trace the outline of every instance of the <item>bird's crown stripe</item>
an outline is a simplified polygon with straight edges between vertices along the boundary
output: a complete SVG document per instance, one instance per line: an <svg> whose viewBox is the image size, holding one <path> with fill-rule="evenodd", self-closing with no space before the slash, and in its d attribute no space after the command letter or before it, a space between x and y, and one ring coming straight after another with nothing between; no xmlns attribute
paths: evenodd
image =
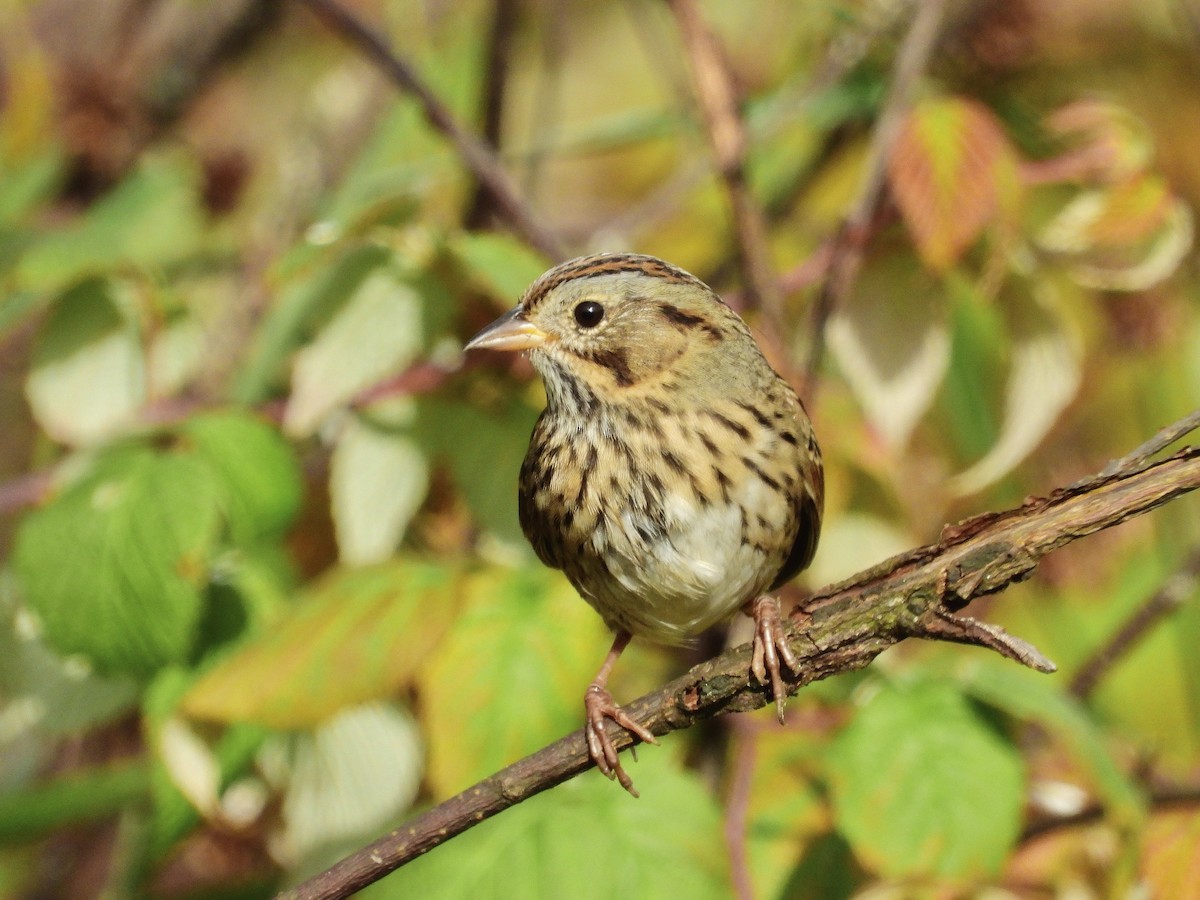
<svg viewBox="0 0 1200 900"><path fill-rule="evenodd" d="M634 254L614 254L583 257L566 262L548 271L532 284L521 300L527 310L535 306L555 288L569 281L621 273L640 273L672 283L694 283L702 286L703 283L688 273L654 257Z"/></svg>

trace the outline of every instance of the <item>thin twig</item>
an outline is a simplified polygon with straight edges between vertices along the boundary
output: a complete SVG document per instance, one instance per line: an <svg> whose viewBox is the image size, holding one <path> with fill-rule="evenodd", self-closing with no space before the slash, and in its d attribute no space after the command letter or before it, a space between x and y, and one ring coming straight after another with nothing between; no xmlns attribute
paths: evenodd
<svg viewBox="0 0 1200 900"><path fill-rule="evenodd" d="M500 147L505 95L508 82L509 61L519 9L519 0L494 0L489 32L485 44L482 84L482 139L489 147ZM468 229L480 228L487 224L491 212L492 196L478 179L464 219L464 226Z"/></svg>
<svg viewBox="0 0 1200 900"><path fill-rule="evenodd" d="M1143 639L1157 623L1176 610L1195 593L1200 585L1200 548L1197 548L1157 591L1132 613L1103 646L1096 650L1080 668L1072 679L1069 689L1072 694L1085 700L1103 677Z"/></svg>
<svg viewBox="0 0 1200 900"><path fill-rule="evenodd" d="M1163 429L1149 440L1128 454L1111 462L1101 473L1101 477L1135 469L1172 444L1191 432L1200 429L1200 408L1190 415Z"/></svg>
<svg viewBox="0 0 1200 900"><path fill-rule="evenodd" d="M994 593L1029 576L1044 555L1066 544L1149 511L1200 487L1200 449L1188 448L1136 471L1091 479L1082 487L1066 487L1010 510L976 518L944 530L940 543L905 553L820 592L791 617L793 651L801 663L801 671L788 686L791 693L808 683L866 666L884 649L908 637L955 640L987 646L1045 670L1049 662L1025 643L993 627L948 614L980 596ZM297 900L345 897L478 823L577 774L592 766L581 730L517 762L424 813L284 895ZM704 663L662 688L625 706L628 714L659 736L719 714L747 711L772 702L769 690L749 676L750 647L740 646ZM614 728L610 733L616 747L630 746L629 732Z"/></svg>
<svg viewBox="0 0 1200 900"><path fill-rule="evenodd" d="M873 134L867 156L866 172L859 196L838 231L830 259L827 276L812 308L810 329L811 343L805 367L807 388L806 393L811 394L823 358L825 327L831 315L850 293L861 265L870 228L883 199L888 158L920 76L926 68L942 28L947 0L925 0L917 4L912 23L898 53L889 83L889 90Z"/></svg>
<svg viewBox="0 0 1200 900"><path fill-rule="evenodd" d="M733 737L733 759L725 812L725 838L730 860L731 878L735 896L740 900L752 900L754 892L747 851L747 826L759 731L747 717L736 716L731 718Z"/></svg>
<svg viewBox="0 0 1200 900"><path fill-rule="evenodd" d="M1065 816L1049 817L1033 822L1026 827L1019 839L1019 843L1024 844L1060 830L1088 825L1102 820L1108 812L1107 808L1101 804L1093 804L1081 810ZM1200 805L1200 786L1176 786L1151 790L1146 799L1150 809L1160 810L1165 807Z"/></svg>
<svg viewBox="0 0 1200 900"><path fill-rule="evenodd" d="M689 58L695 88L709 140L731 209L731 215L743 277L746 308L761 309L776 330L782 318L779 287L770 258L765 214L750 192L745 173L747 142L746 130L740 114L736 85L727 60L715 36L704 21L695 0L667 0L677 23L681 39Z"/></svg>
<svg viewBox="0 0 1200 900"><path fill-rule="evenodd" d="M541 223L519 194L514 183L489 146L458 123L449 109L420 78L413 67L395 53L383 37L368 26L336 0L297 0L308 7L332 29L359 48L393 83L416 99L431 126L448 138L469 170L491 197L499 214L532 246L554 261L566 259L566 252L555 235Z"/></svg>
<svg viewBox="0 0 1200 900"><path fill-rule="evenodd" d="M0 515L15 512L38 503L48 495L54 484L57 467L51 467L19 476L0 485Z"/></svg>

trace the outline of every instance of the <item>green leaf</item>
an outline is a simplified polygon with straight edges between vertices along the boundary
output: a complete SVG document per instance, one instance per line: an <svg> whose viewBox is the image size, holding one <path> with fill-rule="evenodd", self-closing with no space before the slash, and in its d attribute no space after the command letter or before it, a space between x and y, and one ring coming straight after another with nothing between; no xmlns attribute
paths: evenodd
<svg viewBox="0 0 1200 900"><path fill-rule="evenodd" d="M19 263L16 274L21 287L40 290L60 288L86 276L111 271L122 263L139 267L159 267L181 260L196 249L203 231L203 216L198 203L195 170L180 158L152 155L88 210L80 223L57 231L32 246Z"/></svg>
<svg viewBox="0 0 1200 900"><path fill-rule="evenodd" d="M527 546L520 527L517 509L517 479L538 413L524 403L514 402L501 411L486 413L470 405L423 397L418 403L419 415L414 434L429 455L447 462L455 481L480 525L522 550Z"/></svg>
<svg viewBox="0 0 1200 900"><path fill-rule="evenodd" d="M98 767L79 770L32 787L0 793L0 842L28 842L50 832L76 824L104 819L115 815L132 804L144 799L150 793L150 767L141 762L126 762L107 767Z"/></svg>
<svg viewBox="0 0 1200 900"><path fill-rule="evenodd" d="M954 441L957 454L962 459L980 458L995 443L999 428L991 399L1003 377L1002 349L1006 344L1007 332L999 309L964 278L951 273L946 279L948 294L952 299L954 315L949 373L943 382L942 403L950 425L940 430L948 439Z"/></svg>
<svg viewBox="0 0 1200 900"><path fill-rule="evenodd" d="M234 391L235 400L246 405L256 404L268 397L276 382L281 380L285 362L292 351L314 332L322 321L327 320L358 287L368 274L391 258L390 250L376 245L353 247L333 261L322 256L319 268L285 287L260 327L248 362L241 373Z"/></svg>
<svg viewBox="0 0 1200 900"><path fill-rule="evenodd" d="M199 458L211 468L222 494L222 504L234 541L248 544L265 537L282 533L292 522L300 506L303 490L300 471L292 449L273 426L248 414L233 411L204 414L184 422L181 430Z"/></svg>
<svg viewBox="0 0 1200 900"><path fill-rule="evenodd" d="M357 416L349 422L337 441L330 463L330 499L341 561L349 566L382 562L391 556L425 497L429 484L429 465L419 445L405 433L382 427ZM413 405L406 401L405 407L411 414Z"/></svg>
<svg viewBox="0 0 1200 900"><path fill-rule="evenodd" d="M503 301L503 305L513 306L527 287L550 266L548 261L523 243L505 233L487 232L483 233L462 233L454 237L449 246L450 251L474 282L493 296Z"/></svg>
<svg viewBox="0 0 1200 900"><path fill-rule="evenodd" d="M15 609L6 596L0 603L0 710L11 717L0 739L5 744L28 732L53 735L69 735L110 720L131 708L138 699L138 684L128 677L104 678L51 652L42 641L28 613ZM0 581L4 595L12 594L13 579L6 575ZM13 712L18 705L24 710L19 716Z"/></svg>
<svg viewBox="0 0 1200 900"><path fill-rule="evenodd" d="M677 769L667 755L648 749L638 766L642 797L635 801L595 771L585 774L537 796L476 827L422 857L363 892L365 900L408 897L469 898L473 900L568 897L574 900L611 900L622 897L727 898L731 892L718 807L696 776Z"/></svg>
<svg viewBox="0 0 1200 900"><path fill-rule="evenodd" d="M984 456L948 481L949 491L964 495L979 491L1005 476L1033 451L1054 425L1078 391L1083 378L1083 355L1079 339L1066 318L1056 307L1055 287L1044 278L1029 284L1030 295L1016 293L1006 307L1013 340L1005 394L1004 413L997 439Z"/></svg>
<svg viewBox="0 0 1200 900"><path fill-rule="evenodd" d="M311 434L329 414L384 377L398 372L415 359L423 344L422 304L420 295L414 284L391 266L379 266L365 273L343 305L320 330L314 340L296 354L292 376L292 394L285 413L284 426L289 434L302 436Z"/></svg>
<svg viewBox="0 0 1200 900"><path fill-rule="evenodd" d="M1019 753L984 721L950 682L918 682L906 685L883 684L838 737L829 753L832 797L838 828L847 838L861 859L885 877L934 876L966 881L998 873L1018 835L1023 803L1024 771Z"/></svg>
<svg viewBox="0 0 1200 900"><path fill-rule="evenodd" d="M0 225L10 226L27 217L40 204L45 202L60 186L66 167L66 156L55 148L49 152L40 153L21 163L4 165L0 179Z"/></svg>
<svg viewBox="0 0 1200 900"><path fill-rule="evenodd" d="M247 641L200 678L184 698L183 709L190 716L227 722L255 722L274 728L305 728L319 723L345 707L390 696L414 678L430 651L438 645L458 608L461 586L456 568L402 558L387 564L364 569L336 570L305 591L294 611L270 630Z"/></svg>
<svg viewBox="0 0 1200 900"><path fill-rule="evenodd" d="M144 362L136 329L123 317L112 282L97 279L84 281L63 293L55 302L53 310L39 332L33 355L33 365L26 383L26 394L35 418L53 439L69 444L86 445L102 441L130 423L146 395Z"/></svg>
<svg viewBox="0 0 1200 900"><path fill-rule="evenodd" d="M191 648L200 616L202 591L219 524L218 490L208 469L198 460L135 448L108 455L88 476L22 522L16 538L15 566L27 603L40 618L48 644L62 654L82 653L102 672L146 676L165 664L185 660Z"/></svg>
<svg viewBox="0 0 1200 900"><path fill-rule="evenodd" d="M535 566L518 570L486 568L472 578L468 605L419 677L423 714L430 746L430 781L437 796L449 796L497 769L582 725L584 690L602 661L610 639L598 616L582 601L560 573Z"/></svg>
<svg viewBox="0 0 1200 900"><path fill-rule="evenodd" d="M955 667L955 675L972 696L1017 718L1035 722L1062 742L1074 758L1088 771L1111 814L1119 823L1128 824L1140 821L1144 811L1143 802L1137 789L1117 764L1109 750L1103 732L1074 698L1063 691L1055 680L1004 661L984 658Z"/></svg>

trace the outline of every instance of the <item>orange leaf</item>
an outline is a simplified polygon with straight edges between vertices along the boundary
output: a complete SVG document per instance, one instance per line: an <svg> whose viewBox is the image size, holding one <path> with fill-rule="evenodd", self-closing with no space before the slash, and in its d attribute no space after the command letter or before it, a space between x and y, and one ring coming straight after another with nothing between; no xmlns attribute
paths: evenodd
<svg viewBox="0 0 1200 900"><path fill-rule="evenodd" d="M911 109L901 127L889 161L889 176L893 194L925 264L938 272L950 268L984 228L1015 204L1018 188L1016 155L995 116L979 103L958 97L921 102Z"/></svg>

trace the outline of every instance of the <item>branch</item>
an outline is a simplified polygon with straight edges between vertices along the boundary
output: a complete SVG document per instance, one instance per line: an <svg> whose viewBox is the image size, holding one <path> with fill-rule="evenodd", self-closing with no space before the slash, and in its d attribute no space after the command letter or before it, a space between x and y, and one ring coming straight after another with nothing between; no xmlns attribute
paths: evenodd
<svg viewBox="0 0 1200 900"><path fill-rule="evenodd" d="M746 306L763 310L773 325L778 325L781 317L779 284L772 267L767 241L766 218L751 193L745 175L745 160L748 143L745 126L739 114L737 89L727 61L715 36L704 21L695 0L668 0L687 54L708 137L731 209L732 220L742 271Z"/></svg>
<svg viewBox="0 0 1200 900"><path fill-rule="evenodd" d="M1187 448L1155 464L1142 459L1121 465L1116 473L1097 475L1007 511L979 516L945 529L939 542L893 558L816 594L810 603L792 615L792 648L801 663L801 672L789 686L790 693L809 683L866 666L884 649L910 636L982 645L1044 672L1054 666L1034 648L991 625L951 614L981 596L992 594L1030 576L1044 555L1070 542L1147 512L1200 487L1200 448ZM284 895L295 900L344 898L471 826L580 773L592 765L580 730L517 762L424 813ZM626 706L628 714L660 736L719 714L754 710L771 702L770 689L750 680L750 647L744 644L694 668L682 677ZM614 728L614 743L621 748L631 744L629 733Z"/></svg>
<svg viewBox="0 0 1200 900"><path fill-rule="evenodd" d="M447 137L483 190L488 193L500 215L532 246L555 261L562 261L566 254L557 237L540 222L521 197L514 184L490 146L460 125L450 110L420 78L412 66L393 51L383 37L370 28L336 0L297 0L308 7L332 29L361 50L393 83L416 99L430 125Z"/></svg>
<svg viewBox="0 0 1200 900"><path fill-rule="evenodd" d="M823 354L825 326L834 309L849 295L861 265L870 225L883 199L887 162L904 114L910 105L917 80L928 64L943 24L947 0L925 0L917 4L912 23L900 49L889 81L890 87L872 137L868 153L865 178L857 200L835 236L828 258L826 278L812 310L810 331L812 341L805 367L807 394L811 395Z"/></svg>
<svg viewBox="0 0 1200 900"><path fill-rule="evenodd" d="M483 90L482 139L488 146L499 148L501 140L505 93L509 83L508 77L509 65L519 13L519 0L496 0L493 6L491 23L485 47L482 84ZM463 223L467 229L482 228L487 224L490 215L491 197L478 180Z"/></svg>

